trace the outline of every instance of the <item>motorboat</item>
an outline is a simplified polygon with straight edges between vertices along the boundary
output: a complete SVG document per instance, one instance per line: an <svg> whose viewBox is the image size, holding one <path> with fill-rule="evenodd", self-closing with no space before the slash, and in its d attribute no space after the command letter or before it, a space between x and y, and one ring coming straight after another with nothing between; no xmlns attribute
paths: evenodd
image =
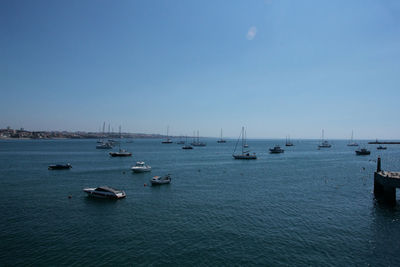
<svg viewBox="0 0 400 267"><path fill-rule="evenodd" d="M284 153L284 150L282 149L281 148L279 145L277 145L273 148L269 149L271 154L275 154Z"/></svg>
<svg viewBox="0 0 400 267"><path fill-rule="evenodd" d="M355 151L356 155L370 155L370 151L365 148L361 148L361 149Z"/></svg>
<svg viewBox="0 0 400 267"><path fill-rule="evenodd" d="M119 151L117 152L111 152L109 153L111 157L127 157L132 156L132 153L127 151L123 149L119 149Z"/></svg>
<svg viewBox="0 0 400 267"><path fill-rule="evenodd" d="M83 189L84 192L88 194L88 196L93 197L99 198L118 199L126 197L126 195L124 191L116 189L106 186L100 186L102 187L92 188L87 188Z"/></svg>
<svg viewBox="0 0 400 267"><path fill-rule="evenodd" d="M150 181L152 185L157 185L168 184L172 181L171 180L170 174L168 174L164 176L154 176Z"/></svg>
<svg viewBox="0 0 400 267"><path fill-rule="evenodd" d="M387 148L387 147L379 145L377 148L379 150L386 150Z"/></svg>
<svg viewBox="0 0 400 267"><path fill-rule="evenodd" d="M113 147L111 143L107 142L103 142L95 147L97 148L95 149L112 149L112 147Z"/></svg>
<svg viewBox="0 0 400 267"><path fill-rule="evenodd" d="M72 165L69 163L66 164L62 165L64 164L49 165L48 168L50 170L59 170L68 169L72 168Z"/></svg>
<svg viewBox="0 0 400 267"><path fill-rule="evenodd" d="M149 172L151 171L151 166L145 164L145 162L136 162L136 165L131 167L131 170L136 173Z"/></svg>
<svg viewBox="0 0 400 267"><path fill-rule="evenodd" d="M257 159L257 157L255 153L250 153L250 151L243 149L247 147L246 144L245 136L244 131L244 127L242 127L242 130L236 143L235 148L232 155L234 159L249 160L253 159ZM235 154L240 138L242 139L241 146L241 153L239 153Z"/></svg>

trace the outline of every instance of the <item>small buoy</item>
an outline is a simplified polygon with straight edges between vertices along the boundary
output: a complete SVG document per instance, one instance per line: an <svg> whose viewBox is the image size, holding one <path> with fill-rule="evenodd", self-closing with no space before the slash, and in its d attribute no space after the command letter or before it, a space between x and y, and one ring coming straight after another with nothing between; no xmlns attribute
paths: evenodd
<svg viewBox="0 0 400 267"><path fill-rule="evenodd" d="M144 187L148 186L146 185L148 184L144 183Z"/></svg>
<svg viewBox="0 0 400 267"><path fill-rule="evenodd" d="M68 198L71 199L72 197L73 196L69 195Z"/></svg>
<svg viewBox="0 0 400 267"><path fill-rule="evenodd" d="M125 174L125 171L123 171L123 174Z"/></svg>

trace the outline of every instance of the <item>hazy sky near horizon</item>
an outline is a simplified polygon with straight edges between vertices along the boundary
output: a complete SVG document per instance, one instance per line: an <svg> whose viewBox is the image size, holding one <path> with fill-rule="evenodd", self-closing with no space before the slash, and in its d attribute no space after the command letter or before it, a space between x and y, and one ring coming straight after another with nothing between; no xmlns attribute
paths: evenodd
<svg viewBox="0 0 400 267"><path fill-rule="evenodd" d="M191 134L198 129L201 136L218 136L222 127L225 136L238 137L242 125L246 126L248 138L283 138L289 134L294 138L319 138L324 128L326 138L349 138L353 129L356 138L400 139L399 111L400 89L400 1L393 0L377 1L373 0L335 1L322 0L212 1L157 0L141 1L39 1L22 1L2 0L0 4L0 129L7 126L37 130L76 130L97 131L104 121L111 124L116 131L121 124L123 131L165 134L168 124L172 135Z"/></svg>

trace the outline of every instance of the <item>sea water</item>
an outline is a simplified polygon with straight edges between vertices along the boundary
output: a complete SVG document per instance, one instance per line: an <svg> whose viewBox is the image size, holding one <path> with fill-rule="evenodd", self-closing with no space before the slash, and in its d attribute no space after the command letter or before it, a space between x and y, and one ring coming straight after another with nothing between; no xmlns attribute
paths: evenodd
<svg viewBox="0 0 400 267"><path fill-rule="evenodd" d="M394 266L400 264L400 203L398 195L397 207L392 208L378 203L373 198L373 175L378 154L382 157L382 167L386 170L400 171L400 146L389 145L387 151L377 150L375 145L368 145L371 156L355 156L354 147L347 147L345 141L333 141L332 148L317 150L318 140L294 141L295 147L284 147L284 140L249 140L250 150L257 153L258 160L233 160L232 155L236 140L218 144L215 139L208 139L206 147L196 147L192 150L182 150L178 144L161 144L161 140L138 139L131 143L121 140L121 146L134 154L131 158L113 158L108 155L109 150L95 149L96 140L14 140L0 141L0 187L1 191L0 218L0 265L121 265L229 266L242 265L281 265L346 266L351 265ZM82 188L106 185L124 190L128 197L117 201L93 199L86 196ZM172 177L172 184L155 187L150 186L149 180L152 176L170 173ZM137 161L143 161L152 166L152 173L133 174L129 169ZM57 171L47 169L49 164L72 163L73 169ZM269 154L268 149L279 143L286 151L282 154Z"/></svg>

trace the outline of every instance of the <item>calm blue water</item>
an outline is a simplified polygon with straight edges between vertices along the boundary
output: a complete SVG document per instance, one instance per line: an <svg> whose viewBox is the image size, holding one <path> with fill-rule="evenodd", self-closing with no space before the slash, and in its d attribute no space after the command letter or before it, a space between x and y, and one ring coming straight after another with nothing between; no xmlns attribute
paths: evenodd
<svg viewBox="0 0 400 267"><path fill-rule="evenodd" d="M317 141L298 141L283 154L273 155L267 153L268 148L285 141L273 140L249 141L250 149L258 154L259 159L254 161L235 161L231 156L235 140L222 145L208 139L208 147L197 147L192 150L182 150L178 144L164 145L158 140L137 140L133 143L123 145L133 153L133 158L110 158L107 151L95 149L95 140L57 140L35 141L16 140L12 141L0 141L0 186L1 190L0 243L0 265L118 265L211 265L215 266L254 265L320 265L345 266L350 265L394 266L400 264L400 200L396 208L385 207L375 202L372 194L375 163L378 153L382 156L383 169L400 171L400 145L389 145L387 151L377 151L374 145L368 145L372 152L370 156L355 156L354 149L345 145L346 141L334 141L332 149L316 150ZM82 188L106 185L125 190L127 198L117 201L97 200L86 197ZM158 187L144 186L152 176L172 173L172 184ZM132 174L128 168L138 160L147 162L154 169L150 174ZM48 164L71 162L73 169L64 171L47 171Z"/></svg>

